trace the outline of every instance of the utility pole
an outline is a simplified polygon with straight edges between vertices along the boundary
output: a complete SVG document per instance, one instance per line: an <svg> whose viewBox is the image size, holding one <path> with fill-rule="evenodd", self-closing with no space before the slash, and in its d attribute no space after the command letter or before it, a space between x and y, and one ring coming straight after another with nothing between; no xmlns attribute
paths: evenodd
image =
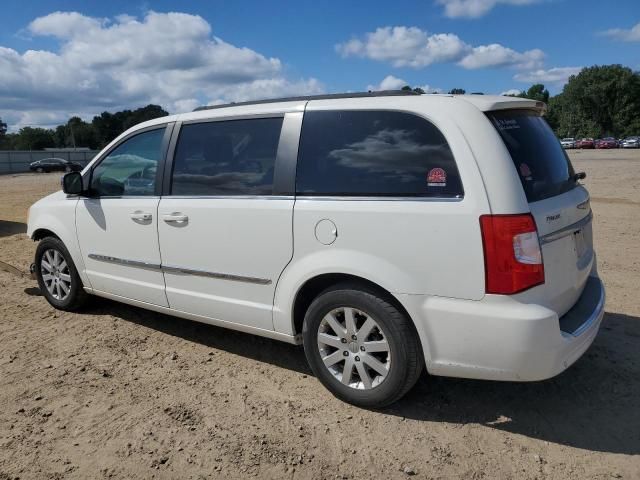
<svg viewBox="0 0 640 480"><path fill-rule="evenodd" d="M69 127L70 127L72 143L74 151L76 150L76 146L74 134L73 129L73 124L71 123L69 123Z"/></svg>

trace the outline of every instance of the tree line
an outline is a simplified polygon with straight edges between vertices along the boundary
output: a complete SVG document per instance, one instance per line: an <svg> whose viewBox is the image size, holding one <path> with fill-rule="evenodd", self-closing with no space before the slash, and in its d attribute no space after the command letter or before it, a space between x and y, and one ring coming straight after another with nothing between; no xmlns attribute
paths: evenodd
<svg viewBox="0 0 640 480"><path fill-rule="evenodd" d="M543 84L534 84L530 88L512 96L540 101L547 104L546 119L558 137L593 138L611 137L620 138L635 135L640 136L640 73L620 65L586 67L576 75L571 76L560 94L552 96ZM452 94L466 94L465 89L455 88L447 93ZM425 93L420 89L406 86L402 89Z"/></svg>
<svg viewBox="0 0 640 480"><path fill-rule="evenodd" d="M579 73L570 77L560 94L552 96L543 84L536 84L514 96L545 102L548 106L546 119L559 137L587 137L600 138L608 136L619 138L640 134L640 73L620 65L586 67ZM59 148L86 147L99 150L128 128L141 122L169 114L160 106L151 104L141 108L113 113L105 112L93 118L91 122L86 122L78 117L73 117L65 124L52 129L24 127L16 133L7 133L7 126L0 118L0 150L38 150L51 147ZM413 88L407 85L402 90L412 90L422 94L426 92L419 87ZM465 89L453 88L449 94L465 94Z"/></svg>
<svg viewBox="0 0 640 480"><path fill-rule="evenodd" d="M157 105L152 104L133 110L125 110L114 113L105 112L93 117L92 122L86 122L78 117L71 117L66 124L60 125L53 129L34 127L24 127L15 133L7 133L7 124L0 119L0 150L41 150L47 148L65 148L84 147L94 150L102 148L127 129L141 122L168 115L167 111Z"/></svg>

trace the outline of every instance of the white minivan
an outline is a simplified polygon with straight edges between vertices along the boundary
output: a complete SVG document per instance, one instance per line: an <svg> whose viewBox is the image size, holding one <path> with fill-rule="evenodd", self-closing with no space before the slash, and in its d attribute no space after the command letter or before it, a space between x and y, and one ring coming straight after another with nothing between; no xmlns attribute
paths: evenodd
<svg viewBox="0 0 640 480"><path fill-rule="evenodd" d="M201 108L195 112L159 118L137 125L116 138L82 171L63 176L63 189L31 206L27 234L38 243L33 269L45 298L57 309L78 310L89 295L97 295L155 311L303 345L310 367L319 380L340 399L365 407L380 407L400 399L414 384L424 368L432 375L530 382L556 376L579 358L595 339L604 313L604 288L598 277L592 241L592 215L588 193L545 119L543 103L523 99L489 96L416 95L406 91L305 97Z"/></svg>

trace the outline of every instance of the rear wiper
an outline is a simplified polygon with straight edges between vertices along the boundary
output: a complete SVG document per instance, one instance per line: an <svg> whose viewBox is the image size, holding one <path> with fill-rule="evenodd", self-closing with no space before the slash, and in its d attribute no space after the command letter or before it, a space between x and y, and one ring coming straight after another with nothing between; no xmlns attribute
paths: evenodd
<svg viewBox="0 0 640 480"><path fill-rule="evenodd" d="M575 181L582 180L586 178L586 173L584 172L577 172L579 173L575 173L572 177L572 180Z"/></svg>

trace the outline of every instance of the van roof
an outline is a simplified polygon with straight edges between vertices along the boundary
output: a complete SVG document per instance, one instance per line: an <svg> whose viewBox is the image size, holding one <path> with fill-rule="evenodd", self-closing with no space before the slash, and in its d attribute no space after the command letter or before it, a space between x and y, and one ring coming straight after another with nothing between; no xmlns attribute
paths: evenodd
<svg viewBox="0 0 640 480"><path fill-rule="evenodd" d="M447 97L465 100L472 104L482 111L500 110L514 108L532 108L537 110L546 108L544 102L537 102L533 100L507 96L473 94L469 95L435 94L420 94L416 92L408 90L386 90L382 91L357 92L301 96L258 100L225 104L197 107L193 112L208 110L243 106L306 101L381 97L400 96L417 96L422 95L428 98L429 96L440 97Z"/></svg>
<svg viewBox="0 0 640 480"><path fill-rule="evenodd" d="M420 94L416 92L408 90L386 90L382 91L356 92L347 93L325 94L318 95L300 96L258 100L242 102L237 102L226 104L203 106L197 107L194 111L208 110L241 106L277 103L296 101L327 100L335 99L352 98L382 97L385 96L415 96Z"/></svg>
<svg viewBox="0 0 640 480"><path fill-rule="evenodd" d="M398 104L407 105L407 101L418 101L425 106L432 102L440 108L447 102L465 102L484 112L497 110L518 109L525 109L534 110L541 114L545 111L545 104L534 100L503 96L474 94L468 95L434 94L419 94L413 91L391 90L389 91L344 93L294 97L252 101L200 107L193 111L150 120L134 127L138 128L173 121L195 121L205 119L212 116L219 117L230 115L246 115L267 114L275 112L286 112L303 111L307 102L312 102L311 105L322 105L333 108L339 108L343 101L352 106L361 102L371 100L370 105L378 105L382 108L388 108L393 102L392 97L398 97Z"/></svg>

